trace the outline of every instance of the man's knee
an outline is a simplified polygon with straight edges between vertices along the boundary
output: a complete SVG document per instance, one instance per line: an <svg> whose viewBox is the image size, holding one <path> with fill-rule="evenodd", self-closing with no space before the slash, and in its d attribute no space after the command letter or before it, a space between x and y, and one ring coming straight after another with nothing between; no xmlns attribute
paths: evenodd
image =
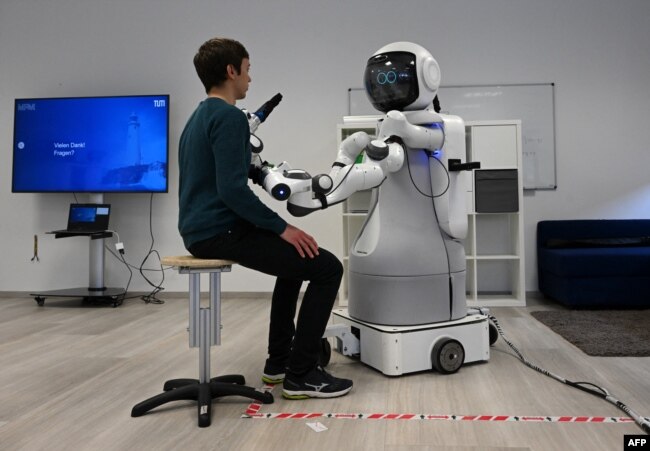
<svg viewBox="0 0 650 451"><path fill-rule="evenodd" d="M336 260L334 264L335 270L334 268L335 276L339 282L340 282L343 276L344 270L344 269L343 265L339 259L335 257Z"/></svg>
<svg viewBox="0 0 650 451"><path fill-rule="evenodd" d="M344 270L341 261L334 255L328 251L321 249L319 257L320 257L322 272L323 276L327 279L334 282L340 282L342 278Z"/></svg>
<svg viewBox="0 0 650 451"><path fill-rule="evenodd" d="M332 275L331 277L339 282L341 281L343 274L344 270L343 265L339 259L330 253L331 257L330 266L330 271Z"/></svg>

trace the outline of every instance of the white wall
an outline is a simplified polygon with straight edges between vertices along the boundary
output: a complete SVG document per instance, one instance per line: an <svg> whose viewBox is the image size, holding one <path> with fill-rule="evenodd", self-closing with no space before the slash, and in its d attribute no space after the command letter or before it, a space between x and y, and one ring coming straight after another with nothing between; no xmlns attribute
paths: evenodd
<svg viewBox="0 0 650 451"><path fill-rule="evenodd" d="M650 77L650 2L643 0L545 0L411 0L398 3L332 0L328 1L158 0L1 0L0 5L0 149L6 163L0 167L0 291L26 291L82 286L87 283L87 243L83 237L57 240L43 232L64 226L68 204L74 200L70 194L11 194L13 98L158 93L171 94L171 192L153 197L153 227L156 249L163 255L185 253L177 229L177 142L184 123L204 93L192 65L192 57L201 43L212 36L229 36L244 42L251 55L253 80L248 97L238 106L254 108L279 91L285 99L259 133L265 141L264 157L270 161L286 160L313 173L327 172L336 151L335 126L347 112L347 89L360 86L366 59L383 44L398 40L412 40L430 49L442 68L443 84L556 83L557 190L530 192L525 197L527 291L537 290L534 240L536 223L543 219L580 218L650 218ZM121 235L130 261L138 266L151 245L148 224L149 195L106 195L115 208L111 224ZM283 205L261 195L286 218L316 236L321 245L341 255L340 211L337 207L300 219L290 218ZM238 267L224 282L225 291L271 291L274 279ZM109 286L122 285L129 274L108 254L105 277ZM186 290L186 280L169 272L164 283L168 291ZM41 263L30 262L34 234L39 236ZM145 291L148 286L137 274L130 288Z"/></svg>

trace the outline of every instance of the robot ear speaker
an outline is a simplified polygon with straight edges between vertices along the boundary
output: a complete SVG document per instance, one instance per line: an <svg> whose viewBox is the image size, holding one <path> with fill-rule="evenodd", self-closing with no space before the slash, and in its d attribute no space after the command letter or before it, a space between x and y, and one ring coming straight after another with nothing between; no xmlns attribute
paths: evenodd
<svg viewBox="0 0 650 451"><path fill-rule="evenodd" d="M422 66L423 68L423 78L426 85L431 91L436 92L439 86L441 77L439 65L433 57L429 56L424 59Z"/></svg>

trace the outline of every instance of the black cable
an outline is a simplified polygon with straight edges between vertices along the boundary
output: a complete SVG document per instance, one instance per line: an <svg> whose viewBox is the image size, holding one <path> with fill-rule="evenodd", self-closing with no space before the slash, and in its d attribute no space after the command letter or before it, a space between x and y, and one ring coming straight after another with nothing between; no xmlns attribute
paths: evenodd
<svg viewBox="0 0 650 451"><path fill-rule="evenodd" d="M430 198L436 222L445 251L448 270L449 305L450 321L453 315L453 286L452 279L450 258L448 249L444 234L439 224L439 220L435 203L435 195L428 196L424 194L425 196ZM447 171L448 182L447 186L441 195L445 193L448 190L450 183L449 173ZM430 185L431 191L433 194L433 184L430 176ZM420 191L416 185L412 177L411 180L416 190ZM410 167L409 169L409 176L410 174Z"/></svg>
<svg viewBox="0 0 650 451"><path fill-rule="evenodd" d="M141 299L147 303L160 304L164 304L164 301L157 298L156 296L160 291L164 290L163 285L165 278L165 274L163 269L160 255L157 250L154 250L155 239L154 237L152 225L152 215L153 197L154 193L151 193L150 199L149 222L149 228L151 239L151 244L149 250L140 265L139 270L141 276L154 288L149 294L141 296ZM152 254L156 254L161 267L162 280L156 286L144 273L143 266Z"/></svg>
<svg viewBox="0 0 650 451"><path fill-rule="evenodd" d="M355 162L350 165L350 170L349 168L345 175L336 187L327 193L327 195L329 195L335 192L342 184L348 176L356 164L356 162Z"/></svg>
<svg viewBox="0 0 650 451"><path fill-rule="evenodd" d="M650 420L641 416L625 404L613 396L605 389L597 385L590 382L576 382L568 380L536 365L526 359L511 341L507 339L497 319L492 314L487 314L488 318L492 321L498 332L504 341L515 353L518 359L527 366L532 369L558 381L604 399L614 405L627 414L648 434L650 434ZM479 308L478 310L483 314L483 311Z"/></svg>
<svg viewBox="0 0 650 451"><path fill-rule="evenodd" d="M139 267L130 264L126 261L123 253L121 251L119 256L108 246L104 245L105 249L124 264L129 271L129 277L122 300L139 297L144 301L148 303L159 304L164 304L164 301L157 298L156 294L165 289L162 286L165 278L164 271L174 268L171 266L167 267L163 267L159 253L153 247L155 243L152 226L152 213L153 193L151 193L150 200L149 223L149 227L151 239L151 245L149 250ZM132 280L133 273L131 268L137 269L145 280L154 288L149 294L130 297L125 297ZM152 253L157 254L160 264L160 269L142 268ZM162 276L161 282L157 285L150 281L144 274L145 271L154 272L161 272ZM76 193L72 192L76 204L79 203Z"/></svg>
<svg viewBox="0 0 650 451"><path fill-rule="evenodd" d="M132 279L133 273L129 265L126 261L124 255L124 251L122 248L119 252L121 256L117 256L105 243L103 248L106 250L123 263L126 267L129 272L129 276L124 293L121 297L121 302L126 298L126 294L130 285ZM120 242L119 234L117 232L112 230L107 230L117 237L117 242Z"/></svg>
<svg viewBox="0 0 650 451"><path fill-rule="evenodd" d="M437 224L439 223L435 202L435 198L441 197L449 190L451 181L449 172L442 162L432 155L425 151L429 162L432 157L442 167L445 172L447 179L447 183L445 189L439 194L433 195L433 186L431 174L429 179L430 183L431 195L424 193L417 185L412 175L411 168L410 169L409 149L405 147L404 151L408 173L412 184L417 191L423 196L432 200L432 205L435 219ZM449 305L450 317L452 317L453 313L453 287L451 265L448 247L445 238L445 234L442 229L438 226L439 233L445 250L448 273Z"/></svg>
<svg viewBox="0 0 650 451"><path fill-rule="evenodd" d="M439 221L435 204L435 199L444 195L448 190L450 186L450 176L449 172L445 167L443 163L434 156L429 155L429 153L426 153L428 159L433 158L441 165L447 177L447 184L444 190L439 194L433 196L433 185L430 174L430 183L431 195L429 195L420 190L415 181L411 173L409 155L408 157L409 149L405 147L404 151L408 173L412 184L417 191L423 196L432 200L432 204L435 220L438 225ZM453 288L451 266L449 252L443 230L438 226L439 233L445 250L448 273L449 304L450 318L451 319L453 312Z"/></svg>
<svg viewBox="0 0 650 451"><path fill-rule="evenodd" d="M145 296L137 295L128 297L126 296L129 287L132 280L133 272L131 268L136 269L140 271L153 271L157 272L169 270L174 268L171 266L160 269L145 269L141 267L137 267L127 262L123 253L121 251L119 256L107 245L105 243L104 247L106 251L113 255L116 259L120 261L126 266L129 271L129 278L126 286L125 291L121 298L121 302L127 299L141 298Z"/></svg>
<svg viewBox="0 0 650 451"><path fill-rule="evenodd" d="M443 163L434 156L427 155L428 159L432 158L440 164L445 172L447 179L447 184L444 190L439 194L433 195L433 188L431 184L432 195L429 195L420 190L413 178L410 167L410 161L408 155L409 150L406 148L404 154L405 152L408 173L411 181L416 190L423 196L429 198L435 198L443 196L448 190L450 186L450 176L449 172L445 167Z"/></svg>
<svg viewBox="0 0 650 451"><path fill-rule="evenodd" d="M447 179L447 184L445 188L441 193L434 196L433 194L432 195L433 198L440 197L442 196L449 190L451 181L450 178L450 174L446 167L444 165L439 159L434 156L428 155L429 160L429 162L432 157L438 164L440 164L443 169L445 172ZM433 186L432 188L432 193L433 193Z"/></svg>
<svg viewBox="0 0 650 451"><path fill-rule="evenodd" d="M128 291L132 278L133 274L133 272L125 260L124 254L120 251L120 256L122 261L125 265L129 271L129 278L125 288L124 293L122 297L122 300L124 300Z"/></svg>
<svg viewBox="0 0 650 451"><path fill-rule="evenodd" d="M141 268L140 266L136 266L125 261L125 264L131 268L140 271L140 270L148 272L157 272L166 271L170 270L174 268L173 266L162 266L162 269L150 268ZM109 247L105 245L105 249L110 253L117 259L121 261L121 258Z"/></svg>

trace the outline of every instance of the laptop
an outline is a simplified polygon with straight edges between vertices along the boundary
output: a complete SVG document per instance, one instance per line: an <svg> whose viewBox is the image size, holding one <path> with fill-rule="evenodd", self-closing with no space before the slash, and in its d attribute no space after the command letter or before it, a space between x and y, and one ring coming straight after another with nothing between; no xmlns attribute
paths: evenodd
<svg viewBox="0 0 650 451"><path fill-rule="evenodd" d="M67 228L63 230L57 230L49 233L61 234L70 233L76 234L81 233L92 233L106 231L108 228L110 213L110 204L71 204L69 211Z"/></svg>

